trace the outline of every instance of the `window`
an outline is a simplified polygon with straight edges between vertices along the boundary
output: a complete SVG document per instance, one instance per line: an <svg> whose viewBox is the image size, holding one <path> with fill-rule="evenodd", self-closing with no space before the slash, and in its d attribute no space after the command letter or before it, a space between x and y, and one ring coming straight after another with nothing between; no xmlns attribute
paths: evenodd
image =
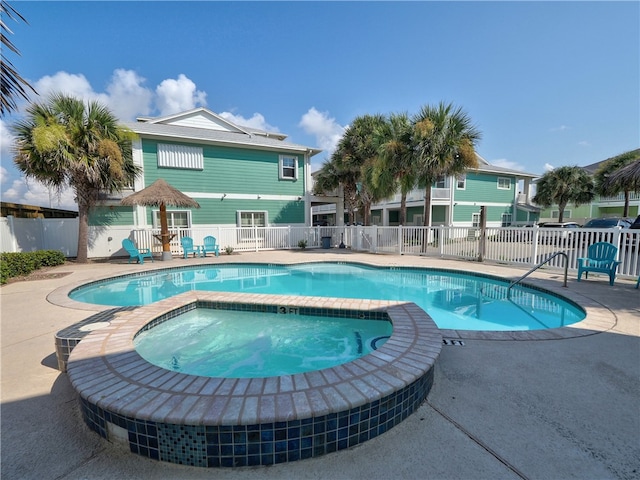
<svg viewBox="0 0 640 480"><path fill-rule="evenodd" d="M456 188L460 190L462 190L466 189L466 175L463 174L463 175L458 176L456 179Z"/></svg>
<svg viewBox="0 0 640 480"><path fill-rule="evenodd" d="M510 213L503 213L501 217L501 227L507 227L511 225L512 221L512 214Z"/></svg>
<svg viewBox="0 0 640 480"><path fill-rule="evenodd" d="M202 170L204 162L203 158L203 149L200 147L159 143L157 146L158 167L190 169Z"/></svg>
<svg viewBox="0 0 640 480"><path fill-rule="evenodd" d="M267 211L238 211L238 225L241 227L265 227L267 218Z"/></svg>
<svg viewBox="0 0 640 480"><path fill-rule="evenodd" d="M169 229L184 228L189 228L190 224L190 212L185 210L181 211L175 211L167 210L167 221ZM160 228L160 214L159 210L153 210L153 228Z"/></svg>
<svg viewBox="0 0 640 480"><path fill-rule="evenodd" d="M290 156L280 155L279 160L279 178L286 180L296 180L298 171L298 158L295 156Z"/></svg>
<svg viewBox="0 0 640 480"><path fill-rule="evenodd" d="M442 176L438 178L435 183L435 188L439 188L442 189L446 188L446 178L443 176Z"/></svg>
<svg viewBox="0 0 640 480"><path fill-rule="evenodd" d="M237 233L239 242L256 241L261 240L264 235L263 231L256 232L253 227L265 227L267 224L267 211L238 211L237 214L238 222L238 226L243 227L239 229Z"/></svg>
<svg viewBox="0 0 640 480"><path fill-rule="evenodd" d="M475 228L479 228L480 224L480 213L473 213L472 216L472 227Z"/></svg>
<svg viewBox="0 0 640 480"><path fill-rule="evenodd" d="M510 190L511 188L511 179L506 177L498 177L497 182L497 188L500 189Z"/></svg>
<svg viewBox="0 0 640 480"><path fill-rule="evenodd" d="M572 210L565 209L564 212L563 218L572 218ZM551 218L559 219L559 210L552 210L551 213Z"/></svg>

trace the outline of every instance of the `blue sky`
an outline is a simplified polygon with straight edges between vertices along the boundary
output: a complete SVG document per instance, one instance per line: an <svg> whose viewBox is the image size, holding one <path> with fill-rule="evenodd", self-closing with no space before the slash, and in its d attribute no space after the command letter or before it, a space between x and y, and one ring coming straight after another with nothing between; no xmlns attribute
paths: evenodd
<svg viewBox="0 0 640 480"><path fill-rule="evenodd" d="M313 170L327 159L345 127L357 116L370 113L417 112L422 105L450 102L465 109L483 135L477 151L490 163L537 174L561 165L587 165L640 146L640 2L152 2L58 2L9 1L29 21L28 25L9 21L12 42L20 49L21 57L7 54L18 70L42 95L31 100L42 100L50 91L61 91L107 104L124 122L142 115L156 116L203 106L236 122L288 134L291 141L326 150L313 159ZM1 152L0 180L3 200L63 208L74 205L70 194L57 199L31 180L26 182L12 165L9 127L15 116L5 116L0 124Z"/></svg>

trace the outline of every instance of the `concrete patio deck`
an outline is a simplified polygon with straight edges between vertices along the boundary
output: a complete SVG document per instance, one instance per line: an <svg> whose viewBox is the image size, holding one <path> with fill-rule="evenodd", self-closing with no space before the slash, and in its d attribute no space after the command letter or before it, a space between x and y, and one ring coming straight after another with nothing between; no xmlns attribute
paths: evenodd
<svg viewBox="0 0 640 480"><path fill-rule="evenodd" d="M334 249L314 251L244 253L237 255L130 265L125 260L81 265L69 263L53 270L69 274L56 278L14 283L0 287L1 339L1 478L6 479L194 479L215 477L221 479L369 479L373 478L482 479L627 479L640 478L640 292L631 280L618 279L612 288L605 277L593 275L579 283L570 275L568 288L562 288L562 273L539 269L526 281L567 296L588 309L587 323L565 328L560 336L532 332L514 339L503 335L446 331L443 336L464 339L464 346L443 346L436 369L435 382L427 401L404 422L382 435L356 447L317 458L273 466L215 470L169 464L142 458L109 443L87 428L80 417L77 396L66 375L57 370L53 337L58 331L95 313L96 306L61 305L55 293L73 284L125 273L199 263L246 262L282 263L322 260L354 261L382 265L409 265L479 271L514 279L526 271L515 267L419 257L359 254Z"/></svg>

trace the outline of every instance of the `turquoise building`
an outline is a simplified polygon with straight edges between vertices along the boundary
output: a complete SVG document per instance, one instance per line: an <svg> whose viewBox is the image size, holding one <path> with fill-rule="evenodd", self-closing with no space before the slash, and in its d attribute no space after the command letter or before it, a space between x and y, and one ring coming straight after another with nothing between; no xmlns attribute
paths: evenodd
<svg viewBox="0 0 640 480"><path fill-rule="evenodd" d="M91 225L130 226L137 228L159 228L159 209L147 207L124 207L119 204L122 197L141 190L160 178L198 202L201 208L191 209L167 207L169 228L189 228L193 226L254 226L309 225L311 221L311 188L310 159L321 150L288 142L285 135L236 125L205 108L198 109L158 118L139 118L137 122L126 124L137 136L132 145L133 161L143 170L132 189L112 198L106 198L91 214Z"/></svg>
<svg viewBox="0 0 640 480"><path fill-rule="evenodd" d="M531 185L537 175L492 165L478 155L479 168L468 170L465 175L442 177L431 186L431 226L442 226L479 227L481 207L485 207L487 226L496 227L518 224L533 224L538 222L540 209L531 203ZM400 193L391 198L373 205L371 211L371 223L380 226L399 226L400 208ZM408 194L406 226L424 226L424 189L416 188ZM327 205L314 208L314 221L335 224L335 205Z"/></svg>

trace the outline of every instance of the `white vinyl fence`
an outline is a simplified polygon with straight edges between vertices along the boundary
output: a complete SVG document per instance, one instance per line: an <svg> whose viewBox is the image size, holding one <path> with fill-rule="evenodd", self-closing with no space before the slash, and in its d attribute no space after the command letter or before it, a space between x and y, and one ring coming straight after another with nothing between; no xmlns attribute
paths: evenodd
<svg viewBox="0 0 640 480"><path fill-rule="evenodd" d="M527 227L504 227L486 228L483 233L479 228L463 227L383 227L373 226L317 227L293 226L271 227L200 226L172 231L171 251L175 256L183 254L179 238L186 236L193 238L195 245L202 245L204 236L216 236L222 255L228 247L235 252L298 249L300 240L305 240L307 249L339 248L341 244L354 251L384 254L415 255L462 259L473 261L488 261L532 267L544 261L555 252L562 251L567 255L569 270L577 270L577 258L586 256L588 245L600 241L606 241L618 246L620 265L617 272L620 277L637 278L640 273L640 230L602 229L574 229ZM21 219L4 216L0 221L2 252L32 251L40 249L60 250L69 258L77 255L78 219ZM91 227L89 237L89 258L122 257L126 255L120 244L124 238L132 238L139 247L149 248L158 255L162 250L158 237L159 230L118 227ZM565 258L560 254L545 265L550 268L563 271Z"/></svg>

